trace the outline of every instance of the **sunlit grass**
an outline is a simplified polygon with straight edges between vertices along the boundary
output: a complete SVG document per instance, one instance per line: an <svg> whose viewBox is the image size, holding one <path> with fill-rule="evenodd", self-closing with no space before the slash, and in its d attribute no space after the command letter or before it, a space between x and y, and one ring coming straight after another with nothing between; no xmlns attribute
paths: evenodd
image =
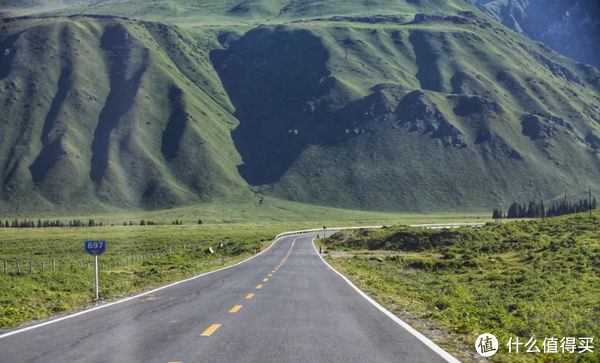
<svg viewBox="0 0 600 363"><path fill-rule="evenodd" d="M440 339L439 344L450 351L459 354L466 349L471 349L476 337L484 332L493 333L504 345L511 336L528 339L534 335L541 341L546 337L600 337L600 243L598 239L600 228L600 213L594 213L593 219L585 214L548 219L488 225L480 228L463 228L447 231L413 229L400 226L382 230L344 232L325 241L331 251L343 249L351 252L343 258L330 258L329 262L352 279L360 288L371 293L385 306L398 313L408 311L417 325L423 318L446 331L452 339ZM501 344L499 353L492 359L498 361L548 361L570 359L574 356L508 355L506 346ZM382 263L374 256L361 255L350 257L354 250L381 250L396 251L393 255L382 256ZM598 355L587 355L577 357L585 361L597 361Z"/></svg>

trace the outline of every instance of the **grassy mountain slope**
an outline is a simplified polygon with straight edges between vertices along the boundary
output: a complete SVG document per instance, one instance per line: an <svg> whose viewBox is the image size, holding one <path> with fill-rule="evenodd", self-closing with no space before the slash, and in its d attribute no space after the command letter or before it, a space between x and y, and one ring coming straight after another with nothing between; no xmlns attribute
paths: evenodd
<svg viewBox="0 0 600 363"><path fill-rule="evenodd" d="M598 72L591 67L581 66L523 38L515 38L502 28L467 13L450 17L418 16L407 21L404 17L333 18L289 24L284 28L258 28L229 43L227 50L210 53L234 106L241 125L232 134L245 163L239 170L251 184L263 185L265 191L287 199L331 203L347 207L424 209L503 204L514 198L546 198L561 193L567 185L581 189L598 178L598 160L594 141L598 134Z"/></svg>
<svg viewBox="0 0 600 363"><path fill-rule="evenodd" d="M175 29L160 25L112 19L72 18L54 18L4 22L2 48L6 49L0 61L2 65L0 103L3 107L1 128L0 159L2 181L2 199L16 206L48 208L55 204L68 208L79 208L85 204L109 204L121 207L142 206L148 208L159 208L208 200L212 197L229 194L246 185L234 170L240 160L228 134L237 122L221 104L227 105L226 98L216 92L218 80L204 56L206 43L190 42ZM211 37L197 36L208 43Z"/></svg>
<svg viewBox="0 0 600 363"><path fill-rule="evenodd" d="M458 207L485 208L518 199L554 197L566 188L584 189L600 180L598 153L600 146L600 71L574 62L491 21L467 1L244 1L158 1L144 2L111 0L88 6L66 8L59 17L7 19L1 23L0 104L2 111L0 158L3 202L7 208L39 206L64 208L92 203L96 209L104 206L160 208L193 203L249 191L246 181L262 192L289 200L345 207L392 210L447 210ZM111 14L146 19L154 22L113 18ZM156 22L181 24L177 27Z"/></svg>

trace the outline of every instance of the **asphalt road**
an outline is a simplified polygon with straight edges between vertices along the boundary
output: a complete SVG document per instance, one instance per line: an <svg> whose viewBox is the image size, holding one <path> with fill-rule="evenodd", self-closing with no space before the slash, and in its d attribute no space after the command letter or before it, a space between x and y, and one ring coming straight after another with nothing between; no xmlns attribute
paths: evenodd
<svg viewBox="0 0 600 363"><path fill-rule="evenodd" d="M0 338L0 362L273 362L442 362L446 360L429 346L370 303L320 259L311 242L312 234L297 237L284 237L259 256L238 265L136 298L33 329Z"/></svg>

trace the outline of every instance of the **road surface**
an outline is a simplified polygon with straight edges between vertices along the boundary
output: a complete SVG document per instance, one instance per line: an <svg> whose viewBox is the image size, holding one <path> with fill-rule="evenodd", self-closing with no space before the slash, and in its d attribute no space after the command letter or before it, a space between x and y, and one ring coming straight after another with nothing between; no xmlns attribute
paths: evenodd
<svg viewBox="0 0 600 363"><path fill-rule="evenodd" d="M370 303L320 259L311 242L313 235L283 237L259 256L238 265L123 302L25 331L14 331L12 335L0 336L0 362L288 362L443 362L447 360L429 346Z"/></svg>

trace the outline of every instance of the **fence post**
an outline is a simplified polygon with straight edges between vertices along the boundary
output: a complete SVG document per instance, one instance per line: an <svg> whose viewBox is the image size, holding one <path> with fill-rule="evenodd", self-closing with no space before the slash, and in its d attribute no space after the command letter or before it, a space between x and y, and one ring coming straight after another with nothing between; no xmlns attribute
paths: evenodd
<svg viewBox="0 0 600 363"><path fill-rule="evenodd" d="M52 263L52 270L55 271L55 261L53 258Z"/></svg>
<svg viewBox="0 0 600 363"><path fill-rule="evenodd" d="M44 261L41 262L41 268L43 272L45 269Z"/></svg>
<svg viewBox="0 0 600 363"><path fill-rule="evenodd" d="M87 268L90 269L90 264L88 261L87 266Z"/></svg>
<svg viewBox="0 0 600 363"><path fill-rule="evenodd" d="M32 263L30 260L29 265L29 273L33 272L32 271Z"/></svg>
<svg viewBox="0 0 600 363"><path fill-rule="evenodd" d="M7 273L7 261L5 260L3 260L4 273Z"/></svg>
<svg viewBox="0 0 600 363"><path fill-rule="evenodd" d="M16 262L17 272L19 275L20 273L20 267L19 262Z"/></svg>

